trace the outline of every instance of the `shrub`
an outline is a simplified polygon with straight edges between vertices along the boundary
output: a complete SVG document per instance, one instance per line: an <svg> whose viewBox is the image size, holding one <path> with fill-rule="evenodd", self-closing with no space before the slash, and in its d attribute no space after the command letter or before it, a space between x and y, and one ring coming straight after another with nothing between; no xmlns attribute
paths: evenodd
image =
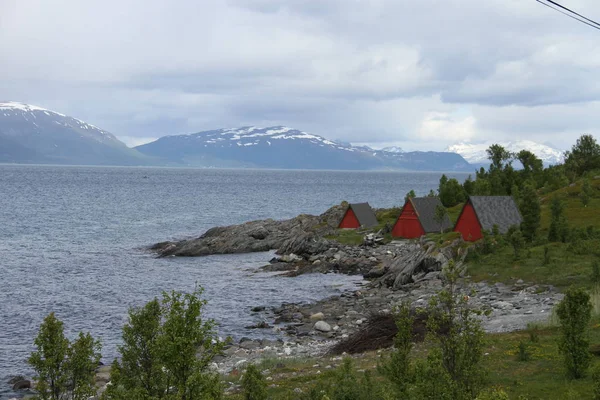
<svg viewBox="0 0 600 400"><path fill-rule="evenodd" d="M95 369L99 362L101 345L88 334L79 333L78 339L71 343L64 335L64 324L56 318L55 314L51 313L44 319L34 343L37 349L31 355L28 361L37 374L37 389L40 400L58 400L66 398L74 400L84 400L96 394L94 383Z"/></svg>
<svg viewBox="0 0 600 400"><path fill-rule="evenodd" d="M398 331L394 339L394 348L389 357L382 362L378 367L379 372L387 378L391 382L396 394L398 398L403 398L407 397L409 386L411 384L413 375L411 365L410 355L413 345L413 325L414 319L410 312L410 307L408 303L404 303L397 309L396 316L396 324Z"/></svg>
<svg viewBox="0 0 600 400"><path fill-rule="evenodd" d="M560 241L565 242L567 241L568 233L568 227L566 219L564 215L564 207L559 197L557 196L553 196L551 204L551 223L549 228L548 239L551 242L556 242Z"/></svg>
<svg viewBox="0 0 600 400"><path fill-rule="evenodd" d="M247 369L243 377L241 383L244 395L244 400L267 400L267 386L264 377L257 367L253 364L250 364Z"/></svg>
<svg viewBox="0 0 600 400"><path fill-rule="evenodd" d="M518 350L517 357L518 361L529 361L530 357L530 355L528 351L527 345L525 342L521 341L518 346Z"/></svg>
<svg viewBox="0 0 600 400"><path fill-rule="evenodd" d="M543 265L547 265L550 264L551 261L550 250L548 246L544 246L543 261Z"/></svg>
<svg viewBox="0 0 600 400"><path fill-rule="evenodd" d="M593 400L600 400L600 365L596 365L592 370L593 393Z"/></svg>
<svg viewBox="0 0 600 400"><path fill-rule="evenodd" d="M514 254L514 259L519 259L521 254L521 250L525 247L525 239L521 231L518 227L514 226L509 229L507 233L508 240L513 248Z"/></svg>
<svg viewBox="0 0 600 400"><path fill-rule="evenodd" d="M122 357L121 363L115 360L111 373L111 384L102 398L110 400L122 400L136 398L162 398L166 393L170 393L169 399L178 400L190 400L198 398L222 398L222 389L217 375L209 373L207 369L214 356L221 352L223 344L217 341L213 321L202 319L202 312L207 301L199 300L203 289L198 289L192 293L164 292L162 300L154 299L141 308L129 310L129 323L123 327L123 346L118 347Z"/></svg>
<svg viewBox="0 0 600 400"><path fill-rule="evenodd" d="M428 308L429 316L427 326L430 337L438 346L441 364L446 372L452 383L447 389L454 399L473 399L481 389L485 376L485 371L481 364L483 353L484 332L481 326L480 316L484 313L480 310L472 307L469 303L469 296L459 293L456 288L460 272L452 259L442 273L447 284L445 288L430 299ZM430 361L436 364L437 360L434 352ZM444 378L439 382L445 382ZM434 369L435 365L429 367Z"/></svg>
<svg viewBox="0 0 600 400"><path fill-rule="evenodd" d="M600 284L600 264L597 260L593 260L591 268L592 268L591 275L591 280L594 285L596 285Z"/></svg>
<svg viewBox="0 0 600 400"><path fill-rule="evenodd" d="M574 289L572 288L566 291L564 299L559 303L556 310L560 323L561 336L559 340L559 350L563 355L567 376L572 379L578 379L583 377L590 364L591 358L589 351L589 343L587 331L591 316L592 306L590 300L590 295L581 289Z"/></svg>
<svg viewBox="0 0 600 400"><path fill-rule="evenodd" d="M536 235L540 225L541 217L541 209L540 202L533 184L526 184L523 188L521 195L521 201L519 202L519 206L523 219L520 227L524 237L528 242L532 242Z"/></svg>

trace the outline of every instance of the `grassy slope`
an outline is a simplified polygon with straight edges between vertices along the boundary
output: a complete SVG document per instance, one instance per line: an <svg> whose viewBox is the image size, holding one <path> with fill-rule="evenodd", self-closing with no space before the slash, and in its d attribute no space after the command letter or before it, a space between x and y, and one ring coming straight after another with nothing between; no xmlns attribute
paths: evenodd
<svg viewBox="0 0 600 400"><path fill-rule="evenodd" d="M512 249L507 246L492 254L482 256L479 260L469 263L468 268L470 274L474 280L485 280L491 282L497 281L510 283L520 279L541 284L550 284L563 288L572 285L578 286L591 287L590 275L592 262L598 259L600 252L600 240L592 239L582 242L586 254L577 254L569 249L569 245L562 243L540 243L523 252L520 260L514 260ZM593 197L588 206L584 207L579 197L582 182L580 181L573 185L541 196L541 228L539 232L540 239L547 237L550 220L550 205L552 197L556 195L563 200L565 207L565 213L570 228L579 228L584 229L591 225L596 230L600 229L600 198ZM550 261L546 266L543 262L545 245L549 247ZM600 186L600 179L594 179L589 182L597 193Z"/></svg>
<svg viewBox="0 0 600 400"><path fill-rule="evenodd" d="M524 394L529 400L540 399L584 399L592 397L592 383L590 377L577 381L569 381L565 378L560 355L557 350L558 330L554 327L539 328L539 341L532 344L528 331L487 335L485 366L489 371L488 386L502 387L514 399ZM473 280L512 282L521 279L527 282L555 285L562 288L572 285L591 287L590 277L590 264L600 256L600 240L588 240L585 244L588 254L573 254L566 243L536 244L518 260L514 260L512 249L507 246L495 253L481 257L478 261L469 263L468 270ZM339 358L326 357L319 359L304 359L292 361L267 361L263 367L269 377L269 394L274 398L293 398L293 389L299 388L306 392L317 382L332 382L333 368L342 362ZM585 228L591 225L600 230L600 198L592 198L588 206L584 208L579 197L581 182L542 196L542 221L539 236L546 238L550 221L550 201L554 195L561 196L565 205L565 213L570 227ZM372 352L355 356L357 370L375 370L378 361L385 352ZM349 230L341 232L334 238L345 243L360 243L364 233ZM590 330L592 349L600 349L600 317L596 315ZM394 223L400 210L385 210L377 214L381 224L376 231L387 223ZM525 361L517 361L518 346L520 342L526 342L532 359ZM461 209L461 204L448 210L452 223L456 221ZM423 357L426 353L426 345L420 345L415 351L415 357ZM544 246L548 246L550 253L550 263L543 265ZM600 179L592 179L591 184L600 197ZM451 240L450 234L430 236L437 240ZM600 351L595 351L594 365L600 364ZM227 379L234 382L240 378L234 373ZM230 394L230 398L242 399L241 394ZM600 298L598 293L593 297Z"/></svg>
<svg viewBox="0 0 600 400"><path fill-rule="evenodd" d="M565 378L562 363L562 359L557 349L558 329L553 327L538 328L538 342L531 342L529 331L487 335L483 365L488 372L487 387L500 387L508 393L511 399L517 399L519 395L524 395L529 400L542 400L585 399L592 398L592 381L589 376L581 380L570 381ZM332 383L334 368L341 364L341 357L325 357L318 359L305 358L294 360L267 360L259 366L269 378L268 385L270 398L279 399L293 398L293 390L299 388L305 392L318 383ZM378 352L370 352L354 356L356 370L371 370L376 379L383 379L376 373L376 367L382 356L387 354L389 349ZM530 359L526 361L519 361L517 357L519 342L525 342ZM592 344L600 342L600 324L594 324L590 329ZM420 344L415 348L414 358L423 358L427 353L427 344ZM225 378L227 382L239 383L239 373L234 373ZM233 393L226 397L233 399L243 399L241 393ZM600 364L600 357L594 356L593 365Z"/></svg>

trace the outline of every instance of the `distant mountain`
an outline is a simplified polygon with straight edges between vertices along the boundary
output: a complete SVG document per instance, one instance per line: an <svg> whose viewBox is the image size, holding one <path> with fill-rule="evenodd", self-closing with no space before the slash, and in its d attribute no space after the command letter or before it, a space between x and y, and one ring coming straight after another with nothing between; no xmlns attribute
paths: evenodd
<svg viewBox="0 0 600 400"><path fill-rule="evenodd" d="M135 150L129 148L110 133L78 119L53 111L31 105L15 102L0 102L0 162L19 163L45 163L95 165L138 165L149 164L148 157L142 155Z"/></svg>
<svg viewBox="0 0 600 400"><path fill-rule="evenodd" d="M385 147L380 150L383 151L394 153L403 153L404 151L401 147L395 146L391 146L389 147Z"/></svg>
<svg viewBox="0 0 600 400"><path fill-rule="evenodd" d="M161 160L164 164L178 166L277 168L286 169L322 169L363 170L386 169L442 171L461 170L471 170L469 165L460 155L444 152L418 152L398 153L374 150L365 146L357 147L350 144L333 141L298 130L282 126L264 128L250 127L213 130L190 134L163 137L153 142L136 147L141 153Z"/></svg>
<svg viewBox="0 0 600 400"><path fill-rule="evenodd" d="M447 148L446 151L459 154L471 164L490 164L486 152L490 145L496 143L501 145L509 151L515 153L521 150L529 150L542 160L547 165L554 165L564 162L564 152L546 145L527 140L520 140L512 142L494 142L478 144L458 143Z"/></svg>

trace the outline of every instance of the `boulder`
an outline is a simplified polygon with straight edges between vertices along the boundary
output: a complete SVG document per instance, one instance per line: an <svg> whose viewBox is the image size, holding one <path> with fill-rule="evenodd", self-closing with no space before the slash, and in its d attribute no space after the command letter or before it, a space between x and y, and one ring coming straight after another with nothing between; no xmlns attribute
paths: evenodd
<svg viewBox="0 0 600 400"><path fill-rule="evenodd" d="M15 390L21 390L30 389L31 387L31 381L30 381L26 379L22 379L13 383L12 389Z"/></svg>
<svg viewBox="0 0 600 400"><path fill-rule="evenodd" d="M315 321L323 320L324 318L324 314L322 312L318 312L318 313L313 314L310 316L310 320Z"/></svg>
<svg viewBox="0 0 600 400"><path fill-rule="evenodd" d="M314 329L321 332L330 332L332 329L330 325L327 322L323 321L317 321L314 326Z"/></svg>

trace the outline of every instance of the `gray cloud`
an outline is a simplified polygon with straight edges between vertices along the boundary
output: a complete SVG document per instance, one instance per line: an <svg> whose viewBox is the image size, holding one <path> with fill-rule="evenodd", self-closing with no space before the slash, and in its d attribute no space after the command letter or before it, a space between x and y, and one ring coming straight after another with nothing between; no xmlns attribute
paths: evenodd
<svg viewBox="0 0 600 400"><path fill-rule="evenodd" d="M0 2L0 97L41 105L88 121L121 136L144 138L230 126L280 124L293 126L335 139L368 143L403 143L412 148L441 148L457 140L485 140L519 136L566 146L584 131L597 134L600 88L596 82L600 72L599 32L531 1L519 0L413 0L409 1L381 0L230 0L225 2L141 0L120 1L30 0L7 0ZM571 0L569 6L600 19L600 4L593 0Z"/></svg>

